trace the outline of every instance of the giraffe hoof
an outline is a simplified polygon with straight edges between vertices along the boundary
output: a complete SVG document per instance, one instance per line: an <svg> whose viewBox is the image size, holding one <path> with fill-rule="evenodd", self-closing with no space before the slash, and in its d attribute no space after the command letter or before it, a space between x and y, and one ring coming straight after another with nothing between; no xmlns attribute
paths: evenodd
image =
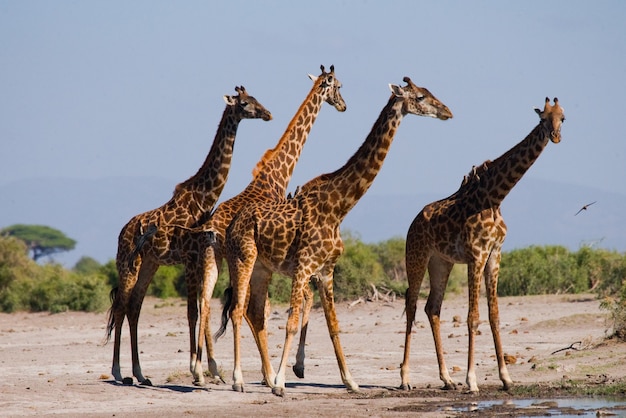
<svg viewBox="0 0 626 418"><path fill-rule="evenodd" d="M479 389L477 388L473 388L469 387L462 393L469 395L478 395L479 393Z"/></svg>
<svg viewBox="0 0 626 418"><path fill-rule="evenodd" d="M397 388L400 390L408 391L412 390L412 386L409 384L402 384Z"/></svg>
<svg viewBox="0 0 626 418"><path fill-rule="evenodd" d="M122 379L122 384L125 385L133 385L133 378L131 377L126 377Z"/></svg>
<svg viewBox="0 0 626 418"><path fill-rule="evenodd" d="M212 377L212 383L217 384L226 383L225 381L219 372L219 371L215 362L213 360L209 365L209 372Z"/></svg>
<svg viewBox="0 0 626 418"><path fill-rule="evenodd" d="M357 384L351 380L343 382L346 386L347 391L352 394L360 393L361 392L359 387L358 384Z"/></svg>
<svg viewBox="0 0 626 418"><path fill-rule="evenodd" d="M448 382L447 384L446 382L442 388L442 390L448 390L453 391L457 390L457 385L453 382Z"/></svg>
<svg viewBox="0 0 626 418"><path fill-rule="evenodd" d="M304 378L304 366L302 366L294 365L292 368L295 375L299 378Z"/></svg>
<svg viewBox="0 0 626 418"><path fill-rule="evenodd" d="M284 388L280 387L276 387L272 388L272 393L275 395L280 397L284 397Z"/></svg>
<svg viewBox="0 0 626 418"><path fill-rule="evenodd" d="M151 386L149 387L153 386L152 381L151 383L150 379L146 379L140 383L140 385L145 386Z"/></svg>
<svg viewBox="0 0 626 418"><path fill-rule="evenodd" d="M207 386L206 385L206 382L203 380L194 380L193 383L194 386L203 387Z"/></svg>
<svg viewBox="0 0 626 418"><path fill-rule="evenodd" d="M242 393L244 392L244 388L243 384L233 384L232 387L233 391Z"/></svg>

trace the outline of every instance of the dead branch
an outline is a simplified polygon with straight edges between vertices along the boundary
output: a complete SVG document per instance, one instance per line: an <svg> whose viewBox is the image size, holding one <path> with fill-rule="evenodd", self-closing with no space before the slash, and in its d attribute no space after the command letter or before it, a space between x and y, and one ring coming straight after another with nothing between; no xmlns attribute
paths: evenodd
<svg viewBox="0 0 626 418"><path fill-rule="evenodd" d="M364 302L363 298L361 296L360 298L352 302L347 306L350 308L351 308L355 306L360 303Z"/></svg>
<svg viewBox="0 0 626 418"><path fill-rule="evenodd" d="M570 346L556 350L550 354L553 355L559 352L567 350L573 350L578 351L580 350L580 346L582 343L582 341L579 341L572 343ZM578 347L574 347L574 345L578 345Z"/></svg>

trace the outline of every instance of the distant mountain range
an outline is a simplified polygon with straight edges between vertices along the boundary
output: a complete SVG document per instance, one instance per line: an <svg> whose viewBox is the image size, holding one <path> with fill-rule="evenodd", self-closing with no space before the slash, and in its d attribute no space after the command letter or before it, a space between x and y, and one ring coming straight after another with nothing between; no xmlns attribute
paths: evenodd
<svg viewBox="0 0 626 418"><path fill-rule="evenodd" d="M19 181L0 186L0 228L18 223L47 225L60 230L78 243L74 251L54 256L55 260L71 268L81 256L90 256L103 263L115 258L117 249L117 237L124 224L135 214L160 206L170 198L175 182L159 178L128 178L112 177L98 180L81 179L42 178ZM536 179L530 177L522 179L502 204L502 212L508 227L504 251L534 245L562 245L574 250L584 245L626 252L626 194L609 193L601 190ZM368 192L346 218L342 225L342 230L349 230L366 243L380 242L393 237L404 237L412 220L425 204L445 197L455 190L451 190L446 194L384 195ZM583 205L597 200L595 205L575 216Z"/></svg>

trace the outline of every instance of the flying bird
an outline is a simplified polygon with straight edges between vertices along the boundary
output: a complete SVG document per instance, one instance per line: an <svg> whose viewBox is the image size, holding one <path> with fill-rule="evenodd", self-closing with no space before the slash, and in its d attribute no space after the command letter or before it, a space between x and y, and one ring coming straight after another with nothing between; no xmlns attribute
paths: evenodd
<svg viewBox="0 0 626 418"><path fill-rule="evenodd" d="M579 214L579 213L588 209L588 207L596 203L596 201L589 203L585 205L580 209L579 210L575 215L575 216Z"/></svg>

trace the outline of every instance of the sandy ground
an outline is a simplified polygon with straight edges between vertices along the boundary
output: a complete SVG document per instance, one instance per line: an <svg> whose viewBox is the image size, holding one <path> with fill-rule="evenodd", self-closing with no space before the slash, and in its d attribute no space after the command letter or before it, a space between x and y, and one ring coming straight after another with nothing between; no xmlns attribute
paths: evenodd
<svg viewBox="0 0 626 418"><path fill-rule="evenodd" d="M49 415L114 417L184 416L406 416L419 412L420 416L463 416L492 398L501 410L518 396L501 391L494 355L493 343L487 320L485 299L481 300L481 334L477 339L477 372L481 393L477 395L456 391L441 391L432 338L421 299L418 308L418 320L413 337L411 366L413 391L399 391L405 320L402 300L338 304L342 343L352 375L363 391L359 394L348 394L342 384L321 309L315 309L312 315L308 341L305 379L298 379L289 369L285 398L276 397L261 382L260 359L246 325L243 339L245 394L231 391L232 355L232 327L216 345L216 357L227 383L194 387L188 368L188 337L185 302L178 300L165 302L147 298L140 319L140 348L143 371L155 386L125 386L113 381L110 372L113 344L103 345L106 314L68 312L60 314L34 313L0 314L0 362L3 379L0 383L0 416ZM500 308L503 345L506 353L516 358L509 371L516 385L529 385L546 381L552 388L573 378L591 385L606 384L626 376L626 344L603 343L606 327L605 312L599 310L599 302L591 295L500 298ZM442 314L442 330L448 365L456 382L464 382L467 349L466 298L460 294L445 300ZM285 306L274 306L269 326L274 368L278 367L287 315ZM122 371L125 376L131 375L129 330L125 323L122 346ZM214 313L212 328L217 329L219 320ZM213 312L219 312L219 301L214 300ZM463 319L461 324L452 320L456 315ZM578 342L570 349L552 353ZM295 362L295 346L290 357ZM491 410L491 416L501 415ZM626 398L619 401L626 406Z"/></svg>

